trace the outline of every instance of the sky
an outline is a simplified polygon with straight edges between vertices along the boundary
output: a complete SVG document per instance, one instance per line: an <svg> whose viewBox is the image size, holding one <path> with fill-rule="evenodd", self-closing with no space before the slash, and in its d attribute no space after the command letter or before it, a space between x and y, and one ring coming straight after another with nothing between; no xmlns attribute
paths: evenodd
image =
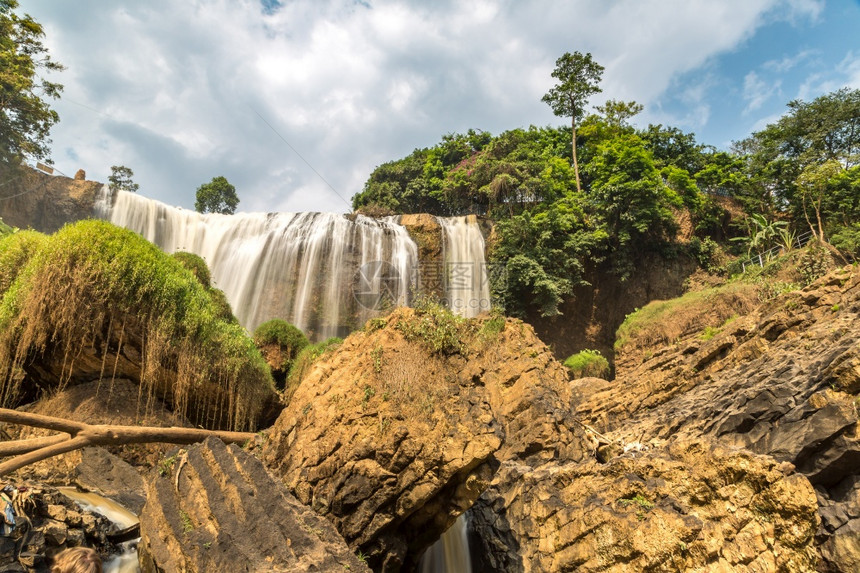
<svg viewBox="0 0 860 573"><path fill-rule="evenodd" d="M196 189L216 176L224 176L237 187L240 212L351 211L350 202L376 166L438 143L443 135L479 128L495 135L517 127L568 125L569 119L555 117L541 98L553 85L554 61L565 52L588 52L606 69L593 106L611 98L645 105L634 125L663 124L695 133L699 141L723 149L780 117L791 99L809 100L844 86L860 90L860 0L448 0L430 1L334 0L74 0L20 0L19 12L29 13L45 27L47 49L67 69L49 78L66 86L54 106L62 120L52 129L52 158L58 171L71 176L82 167L90 180L107 181L112 164L131 167L141 195L193 210Z"/></svg>

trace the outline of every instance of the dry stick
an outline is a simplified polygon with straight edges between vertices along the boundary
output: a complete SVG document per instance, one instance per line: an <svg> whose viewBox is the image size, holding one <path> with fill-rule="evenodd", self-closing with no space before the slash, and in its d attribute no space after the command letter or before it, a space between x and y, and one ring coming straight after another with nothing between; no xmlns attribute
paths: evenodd
<svg viewBox="0 0 860 573"><path fill-rule="evenodd" d="M210 436L214 436L227 443L244 443L254 438L254 433L244 432L216 431L192 428L168 427L147 427L112 425L94 425L57 418L5 409L0 409L0 422L12 423L60 431L68 435L54 436L32 440L20 440L8 443L8 453L0 446L0 455L22 454L0 464L0 477L30 464L64 453L88 446L123 445L137 443L151 443L156 442L180 444L189 444L203 441Z"/></svg>
<svg viewBox="0 0 860 573"><path fill-rule="evenodd" d="M71 435L64 433L45 437L17 440L12 440L0 442L0 457L5 457L27 453L51 445L70 439Z"/></svg>

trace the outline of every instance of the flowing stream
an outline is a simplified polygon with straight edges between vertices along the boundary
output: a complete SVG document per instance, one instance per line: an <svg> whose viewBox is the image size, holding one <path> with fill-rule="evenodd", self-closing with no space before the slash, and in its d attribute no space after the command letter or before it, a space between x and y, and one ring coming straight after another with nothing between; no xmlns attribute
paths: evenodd
<svg viewBox="0 0 860 573"><path fill-rule="evenodd" d="M74 501L84 509L98 513L102 515L122 529L127 528L138 523L138 518L128 510L112 500L90 492L82 492L73 487L58 488L65 496ZM103 565L104 573L140 573L136 542L129 542L124 545L125 550L121 553L106 561Z"/></svg>

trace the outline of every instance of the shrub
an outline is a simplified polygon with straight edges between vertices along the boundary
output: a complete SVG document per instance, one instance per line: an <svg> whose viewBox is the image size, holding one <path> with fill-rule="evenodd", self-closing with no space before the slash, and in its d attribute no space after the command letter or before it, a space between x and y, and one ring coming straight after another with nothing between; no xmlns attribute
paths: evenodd
<svg viewBox="0 0 860 573"><path fill-rule="evenodd" d="M39 251L47 241L46 235L33 231L19 231L0 240L0 298L6 292L20 271L27 263L33 255Z"/></svg>
<svg viewBox="0 0 860 573"><path fill-rule="evenodd" d="M259 345L275 344L288 351L292 359L305 347L309 344L307 337L303 334L301 330L284 320L280 319L273 319L259 325L254 333L254 340Z"/></svg>
<svg viewBox="0 0 860 573"><path fill-rule="evenodd" d="M803 281L803 285L807 286L827 273L832 264L832 260L828 251L816 243L807 247L800 259L799 264L799 270Z"/></svg>
<svg viewBox="0 0 860 573"><path fill-rule="evenodd" d="M601 377L605 378L610 372L610 367L608 361L599 351L586 349L569 357L564 361L564 365L569 369L575 378L592 377Z"/></svg>
<svg viewBox="0 0 860 573"><path fill-rule="evenodd" d="M852 225L838 228L832 235L830 239L831 244L843 253L849 256L852 260L856 260L860 259L860 223L855 223Z"/></svg>
<svg viewBox="0 0 860 573"><path fill-rule="evenodd" d="M211 275L205 260L201 257L191 252L179 251L170 255L175 259L193 274L204 287L211 288Z"/></svg>
<svg viewBox="0 0 860 573"><path fill-rule="evenodd" d="M286 387L286 380L295 360L302 350L306 348L309 344L307 337L295 326L281 319L272 319L258 326L254 334L254 341L258 347L263 348L273 372L274 378L277 386L282 389ZM263 347L275 346L280 350L273 353ZM272 364L275 359L277 363Z"/></svg>
<svg viewBox="0 0 860 573"><path fill-rule="evenodd" d="M70 365L81 350L109 337L100 347L116 348L127 332L136 332L142 341L140 382L145 400L156 394L193 423L209 427L254 428L264 408L276 397L270 371L245 329L222 319L208 292L190 270L135 233L101 221L90 220L68 225L50 237L32 240L43 243L18 270L13 281L0 300L0 391L4 405L14 405L21 394L11 375L37 352ZM59 384L67 383L73 372L68 367ZM17 233L9 239L21 241Z"/></svg>
<svg viewBox="0 0 860 573"><path fill-rule="evenodd" d="M427 297L418 297L414 303L414 314L406 318L400 318L394 326L410 341L420 341L431 353L453 354L462 352L465 348L463 340L466 334L466 319L456 315L439 302Z"/></svg>
<svg viewBox="0 0 860 573"><path fill-rule="evenodd" d="M502 309L494 306L490 311L489 316L482 324L479 331L479 335L485 340L492 340L497 338L500 333L504 331L506 324L506 318Z"/></svg>

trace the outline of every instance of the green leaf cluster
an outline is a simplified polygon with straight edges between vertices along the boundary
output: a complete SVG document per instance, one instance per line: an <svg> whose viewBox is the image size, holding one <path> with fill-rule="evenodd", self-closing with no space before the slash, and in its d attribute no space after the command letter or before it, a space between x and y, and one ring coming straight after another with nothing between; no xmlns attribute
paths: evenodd
<svg viewBox="0 0 860 573"><path fill-rule="evenodd" d="M130 192L137 192L139 185L133 181L133 171L129 168L125 166L111 166L111 174L108 178L109 186L112 191L116 191L120 190Z"/></svg>
<svg viewBox="0 0 860 573"><path fill-rule="evenodd" d="M29 15L19 15L14 12L18 7L18 0L0 0L0 164L18 166L25 157L49 162L49 133L52 126L59 121L59 116L45 100L58 98L63 85L44 79L43 73L63 70L62 66L51 59L42 41L44 34L43 27Z"/></svg>
<svg viewBox="0 0 860 573"><path fill-rule="evenodd" d="M234 214L237 207L240 201L237 194L236 189L224 176L218 176L213 178L210 182L202 185L197 189L196 194L195 210L200 213Z"/></svg>
<svg viewBox="0 0 860 573"><path fill-rule="evenodd" d="M585 349L569 357L564 361L564 365L570 370L574 378L591 377L605 377L609 375L610 371L610 366L608 361L599 351Z"/></svg>

